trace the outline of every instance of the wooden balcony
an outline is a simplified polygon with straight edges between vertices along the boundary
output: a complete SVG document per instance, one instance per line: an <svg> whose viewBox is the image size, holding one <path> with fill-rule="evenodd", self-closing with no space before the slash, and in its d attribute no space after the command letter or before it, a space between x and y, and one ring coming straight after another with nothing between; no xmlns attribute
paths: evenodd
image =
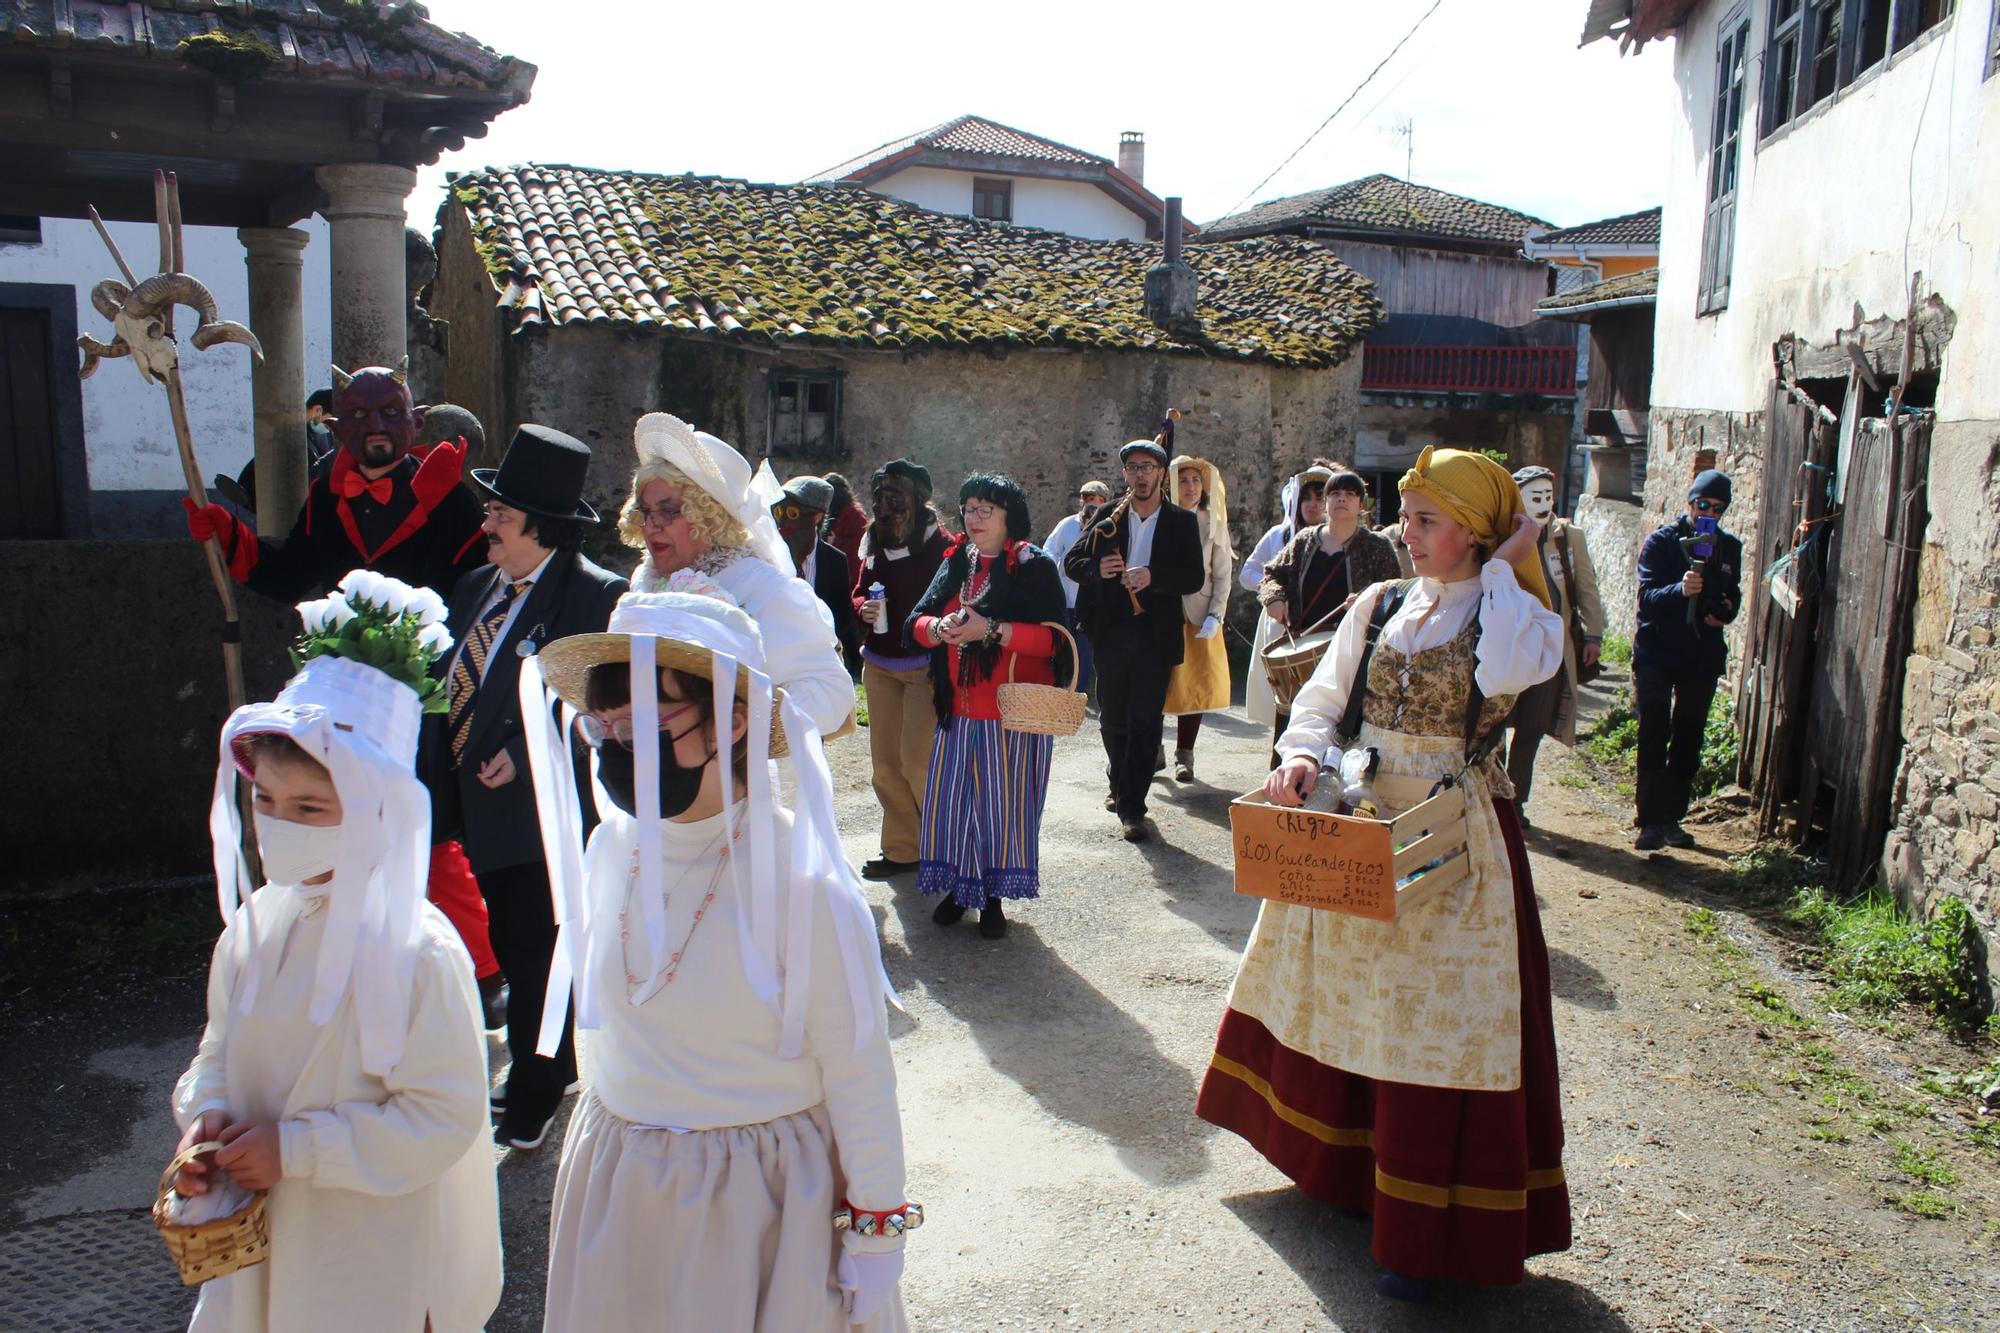
<svg viewBox="0 0 2000 1333"><path fill-rule="evenodd" d="M1574 396L1576 385L1576 353L1573 347L1416 346L1367 344L1364 348L1361 388L1366 391L1490 394L1529 394L1562 397Z"/></svg>

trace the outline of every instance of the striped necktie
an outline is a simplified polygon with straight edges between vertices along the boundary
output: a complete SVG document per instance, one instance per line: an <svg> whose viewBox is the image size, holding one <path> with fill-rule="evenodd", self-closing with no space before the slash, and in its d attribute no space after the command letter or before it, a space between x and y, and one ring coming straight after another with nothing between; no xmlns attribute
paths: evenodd
<svg viewBox="0 0 2000 1333"><path fill-rule="evenodd" d="M496 639L517 597L532 585L532 580L522 579L508 585L494 604L468 632L461 652L457 655L449 680L448 728L454 768L460 764L470 728L472 700L477 690Z"/></svg>

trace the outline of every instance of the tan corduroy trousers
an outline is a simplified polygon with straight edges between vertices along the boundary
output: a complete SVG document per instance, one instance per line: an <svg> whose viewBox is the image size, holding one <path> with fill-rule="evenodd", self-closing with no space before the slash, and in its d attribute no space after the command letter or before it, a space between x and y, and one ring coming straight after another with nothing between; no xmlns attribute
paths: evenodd
<svg viewBox="0 0 2000 1333"><path fill-rule="evenodd" d="M932 686L926 668L894 672L865 661L862 674L868 697L873 789L883 810L881 854L892 861L914 862L918 860L921 810L937 723Z"/></svg>

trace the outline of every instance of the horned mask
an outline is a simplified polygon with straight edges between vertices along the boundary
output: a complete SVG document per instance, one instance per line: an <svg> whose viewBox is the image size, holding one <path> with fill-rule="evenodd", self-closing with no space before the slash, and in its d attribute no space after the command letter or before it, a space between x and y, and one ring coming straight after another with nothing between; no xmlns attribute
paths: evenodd
<svg viewBox="0 0 2000 1333"><path fill-rule="evenodd" d="M378 366L366 367L350 374L337 366L331 367L335 396L330 431L355 464L370 468L384 468L401 460L415 444L419 422L407 384L407 363L394 369Z"/></svg>

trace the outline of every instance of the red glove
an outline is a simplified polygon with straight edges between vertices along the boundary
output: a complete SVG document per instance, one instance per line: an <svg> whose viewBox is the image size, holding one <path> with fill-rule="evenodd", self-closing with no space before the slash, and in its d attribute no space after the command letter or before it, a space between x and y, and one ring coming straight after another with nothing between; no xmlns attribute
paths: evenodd
<svg viewBox="0 0 2000 1333"><path fill-rule="evenodd" d="M218 541L227 561L232 578L239 583L246 582L261 552L255 534L225 508L216 504L197 505L190 497L182 496L180 502L186 514L190 534L197 542Z"/></svg>

